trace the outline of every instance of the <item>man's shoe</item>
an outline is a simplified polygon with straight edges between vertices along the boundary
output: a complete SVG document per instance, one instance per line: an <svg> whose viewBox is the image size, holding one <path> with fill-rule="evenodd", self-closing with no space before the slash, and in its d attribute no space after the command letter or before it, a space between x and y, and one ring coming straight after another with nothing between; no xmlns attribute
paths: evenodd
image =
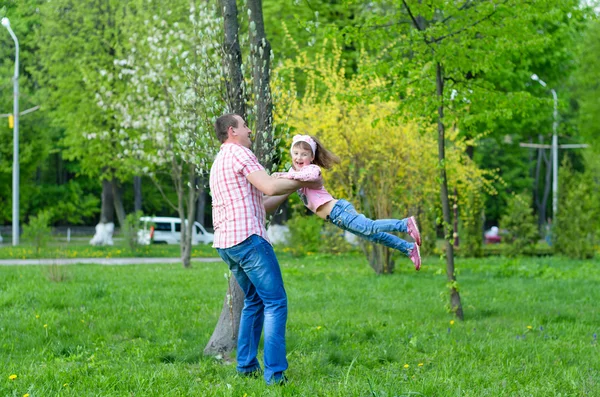
<svg viewBox="0 0 600 397"><path fill-rule="evenodd" d="M419 246L421 246L421 238L417 224L415 219L413 215L408 219L407 226L408 234L414 239L415 243Z"/></svg>
<svg viewBox="0 0 600 397"><path fill-rule="evenodd" d="M421 264L421 259L419 246L415 243L414 247L411 252L409 257L412 262L414 263L416 271L420 270Z"/></svg>
<svg viewBox="0 0 600 397"><path fill-rule="evenodd" d="M288 381L287 377L283 374L278 378L273 377L270 382L267 382L268 385L274 385L283 386L287 384L288 382Z"/></svg>
<svg viewBox="0 0 600 397"><path fill-rule="evenodd" d="M243 377L250 378L260 378L262 374L262 370L260 369L254 369L256 370L246 372L242 372L238 371L238 374Z"/></svg>

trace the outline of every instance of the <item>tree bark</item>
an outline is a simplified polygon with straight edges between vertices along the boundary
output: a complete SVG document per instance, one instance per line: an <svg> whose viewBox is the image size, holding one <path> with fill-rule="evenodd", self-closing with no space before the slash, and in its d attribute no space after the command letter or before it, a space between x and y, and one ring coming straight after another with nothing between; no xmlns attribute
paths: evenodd
<svg viewBox="0 0 600 397"><path fill-rule="evenodd" d="M205 179L203 176L198 177L196 182L198 187L199 187L198 192L198 198L196 204L196 221L205 226L205 219L206 197L206 188L204 187Z"/></svg>
<svg viewBox="0 0 600 397"><path fill-rule="evenodd" d="M270 68L271 46L266 36L264 26L262 7L262 0L247 0L248 5L250 24L254 29L250 28L251 50L251 54L253 73L253 86L255 95L256 119L254 149L255 154L267 171L272 171L273 159L273 138L272 101L270 89Z"/></svg>
<svg viewBox="0 0 600 397"><path fill-rule="evenodd" d="M115 178L113 178L111 183L112 187L114 207L120 227L123 228L125 223L126 216L122 200L122 190L119 181Z"/></svg>
<svg viewBox="0 0 600 397"><path fill-rule="evenodd" d="M224 29L224 36L225 67L227 71L226 82L228 102L232 113L236 113L246 120L246 107L244 95L244 85L241 67L242 63L242 57L240 48L238 35L239 27L237 15L238 15L236 0L221 0L220 3L223 11Z"/></svg>
<svg viewBox="0 0 600 397"><path fill-rule="evenodd" d="M102 182L101 211L100 218L100 223L114 223L114 211L115 211L112 185L110 181L106 179L103 179Z"/></svg>
<svg viewBox="0 0 600 397"><path fill-rule="evenodd" d="M133 180L134 194L134 212L141 212L142 210L142 180L141 176L134 176Z"/></svg>
<svg viewBox="0 0 600 397"><path fill-rule="evenodd" d="M449 202L447 177L445 163L445 140L444 111L443 94L444 86L442 65L437 62L436 73L436 87L439 104L438 111L438 153L439 167L441 186L441 198L444 224L443 227L445 235L446 260L447 268L447 277L450 284L451 294L451 309L460 320L464 319L463 311L460 296L456 284L456 278L454 268L454 255L453 246L449 234L451 231L451 215Z"/></svg>
<svg viewBox="0 0 600 397"><path fill-rule="evenodd" d="M248 6L250 13L250 19L255 25L260 34L255 34L258 45L252 55L257 57L253 63L260 66L253 75L253 81L255 88L257 112L255 148L272 147L272 108L269 83L270 77L270 46L264 33L264 26L262 12L262 4L260 0L248 0ZM225 42L226 64L229 72L228 89L228 95L231 109L245 119L246 114L243 90L243 81L241 71L241 53L239 48L238 33L237 8L235 0L221 0L225 30ZM225 299L221 314L209 342L203 352L209 355L219 354L228 356L237 345L237 337L239 329L239 320L243 306L243 293L234 277L230 277L228 292ZM259 150L256 155L265 168L270 169L269 158L270 152Z"/></svg>
<svg viewBox="0 0 600 397"><path fill-rule="evenodd" d="M236 348L241 314L244 302L244 295L235 278L232 275L229 279L228 290L225 297L220 317L211 337L204 350L204 354L209 355L221 355L223 358L228 359L232 351Z"/></svg>

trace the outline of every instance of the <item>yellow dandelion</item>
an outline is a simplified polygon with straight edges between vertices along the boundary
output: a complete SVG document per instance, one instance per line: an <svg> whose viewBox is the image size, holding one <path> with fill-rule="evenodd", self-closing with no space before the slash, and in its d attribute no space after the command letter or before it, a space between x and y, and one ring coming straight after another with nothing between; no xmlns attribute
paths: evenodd
<svg viewBox="0 0 600 397"><path fill-rule="evenodd" d="M453 320L451 320L450 323L450 325L454 325L455 321Z"/></svg>
<svg viewBox="0 0 600 397"><path fill-rule="evenodd" d="M49 326L46 324L44 324L43 327L46 328Z"/></svg>
<svg viewBox="0 0 600 397"><path fill-rule="evenodd" d="M319 330L323 327L321 326L317 326L316 329Z"/></svg>
<svg viewBox="0 0 600 397"><path fill-rule="evenodd" d="M85 323L85 320L81 319L81 322L84 323Z"/></svg>
<svg viewBox="0 0 600 397"><path fill-rule="evenodd" d="M530 325L528 325L527 328L528 329L530 330L534 328Z"/></svg>
<svg viewBox="0 0 600 397"><path fill-rule="evenodd" d="M16 374L12 374L9 376L9 380L13 380L17 379L17 375Z"/></svg>
<svg viewBox="0 0 600 397"><path fill-rule="evenodd" d="M70 385L68 383L64 383L63 386L63 387L67 387Z"/></svg>
<svg viewBox="0 0 600 397"><path fill-rule="evenodd" d="M404 364L403 368L404 367L405 368L409 368L409 364Z"/></svg>
<svg viewBox="0 0 600 397"><path fill-rule="evenodd" d="M36 319L39 319L40 317L39 313L38 315L37 313L35 316Z"/></svg>
<svg viewBox="0 0 600 397"><path fill-rule="evenodd" d="M418 366L421 367L424 365L423 363L419 363Z"/></svg>
<svg viewBox="0 0 600 397"><path fill-rule="evenodd" d="M243 397L247 397L248 396L247 393L244 393Z"/></svg>
<svg viewBox="0 0 600 397"><path fill-rule="evenodd" d="M27 393L23 395L23 397L27 397L31 396Z"/></svg>

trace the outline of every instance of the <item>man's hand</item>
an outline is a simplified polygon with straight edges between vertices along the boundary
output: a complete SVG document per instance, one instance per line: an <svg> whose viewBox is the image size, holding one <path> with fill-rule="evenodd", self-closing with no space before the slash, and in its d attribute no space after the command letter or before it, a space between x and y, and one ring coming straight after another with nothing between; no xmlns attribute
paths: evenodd
<svg viewBox="0 0 600 397"><path fill-rule="evenodd" d="M301 182L302 186L302 187L306 187L310 189L317 189L321 188L324 184L323 183L323 179L321 175L316 180L307 182Z"/></svg>

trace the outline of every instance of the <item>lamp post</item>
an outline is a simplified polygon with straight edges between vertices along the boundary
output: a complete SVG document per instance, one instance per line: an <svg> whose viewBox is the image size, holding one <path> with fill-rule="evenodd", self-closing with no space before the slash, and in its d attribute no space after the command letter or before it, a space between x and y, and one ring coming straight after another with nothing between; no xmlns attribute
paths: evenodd
<svg viewBox="0 0 600 397"><path fill-rule="evenodd" d="M552 159L553 181L552 187L553 197L552 201L553 213L553 219L556 219L558 198L558 140L557 136L558 120L558 100L556 91L554 89L550 89L553 96L554 103L553 120L553 131L551 151L552 153ZM543 87L547 86L545 82L538 77L535 73L531 77L534 81L538 81Z"/></svg>
<svg viewBox="0 0 600 397"><path fill-rule="evenodd" d="M2 18L1 23L9 32L15 44L16 49L15 58L15 65L13 81L14 85L14 102L13 115L14 119L13 134L13 191L12 224L12 234L13 246L19 245L19 105L18 101L19 97L19 88L18 84L19 70L19 45L18 40L12 29L8 18Z"/></svg>

